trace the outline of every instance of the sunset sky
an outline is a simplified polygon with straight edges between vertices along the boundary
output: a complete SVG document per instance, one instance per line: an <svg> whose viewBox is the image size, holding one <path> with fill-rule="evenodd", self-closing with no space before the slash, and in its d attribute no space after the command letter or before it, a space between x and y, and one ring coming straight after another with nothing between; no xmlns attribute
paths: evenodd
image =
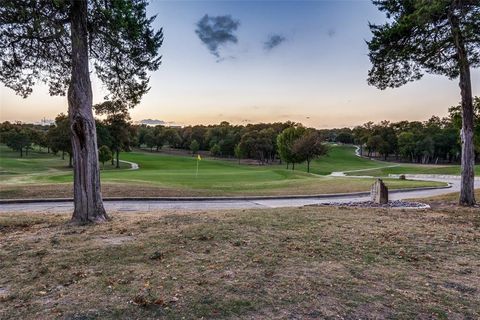
<svg viewBox="0 0 480 320"><path fill-rule="evenodd" d="M366 84L366 77L370 66L366 41L371 38L367 22L380 23L386 18L368 1L281 1L153 1L148 10L150 15L157 15L154 27L163 27L165 40L161 50L163 61L158 71L151 74L150 91L131 113L133 120L156 119L183 125L217 123L224 120L237 124L248 122L296 121L318 128L352 126L369 121L427 120L431 115L446 115L448 107L458 103L460 95L457 81L449 81L446 77L426 75L423 79L400 88L381 91ZM52 119L59 113L68 110L65 97L50 97L44 84L36 86L32 95L26 99L16 96L11 90L0 85L1 120L33 122L45 118ZM229 16L234 25L230 33L239 41L216 45L202 41L195 31L201 28L200 21L206 14L210 17ZM473 95L480 95L480 70L472 70ZM104 92L101 84L94 79L94 102L101 102Z"/></svg>

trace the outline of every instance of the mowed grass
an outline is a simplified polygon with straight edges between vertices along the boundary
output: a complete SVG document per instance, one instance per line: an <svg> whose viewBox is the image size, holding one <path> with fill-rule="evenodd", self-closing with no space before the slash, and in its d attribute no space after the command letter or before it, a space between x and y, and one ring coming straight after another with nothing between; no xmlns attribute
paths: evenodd
<svg viewBox="0 0 480 320"><path fill-rule="evenodd" d="M31 150L21 158L19 152L13 151L4 145L0 144L0 176L3 184L33 183L47 179L56 175L72 177L72 169L68 168L69 160L68 154L65 154L65 159L62 160L61 153L55 155L45 151ZM102 166L103 170L118 170L109 162ZM121 162L121 169L125 169L131 166Z"/></svg>
<svg viewBox="0 0 480 320"><path fill-rule="evenodd" d="M346 174L350 176L364 176L387 177L391 174L429 174L452 175L460 175L461 169L459 165L426 165L418 164L398 163L381 161L355 156L355 147L348 145L338 145L331 148L329 155L321 157L311 163L311 172L323 175L327 175L333 172L342 172L347 171ZM295 166L300 170L306 171L306 163ZM476 165L475 170L476 175L480 175L480 165Z"/></svg>
<svg viewBox="0 0 480 320"><path fill-rule="evenodd" d="M301 208L197 212L162 211L142 214L112 213L113 221L99 225L82 227L67 225L71 214L0 214L0 319L348 319L478 319L480 315L480 245L480 224L478 209L459 208L409 211L378 209L305 207Z"/></svg>
<svg viewBox="0 0 480 320"><path fill-rule="evenodd" d="M311 162L310 171L313 173L321 175L328 175L334 172L340 172L356 170L370 170L391 165L391 164L385 162L373 160L356 156L355 153L355 147L350 145L332 145L328 154L317 159ZM301 164L296 164L296 169L303 171L307 170L306 162Z"/></svg>
<svg viewBox="0 0 480 320"><path fill-rule="evenodd" d="M408 164L403 164L403 163L396 166L392 166L380 168L369 170L358 171L352 172L347 173L347 175L365 175L381 177L383 176L387 176L390 174L427 174L450 175L461 175L461 169L459 165L430 165ZM475 165L475 174L480 176L480 165Z"/></svg>
<svg viewBox="0 0 480 320"><path fill-rule="evenodd" d="M198 177L196 173L197 157L167 155L158 153L142 152L121 153L121 159L139 164L140 170L125 170L126 163L123 170L102 170L103 196L166 196L261 195L314 194L367 191L374 179L364 178L337 178L307 173L301 170L291 171L279 166L240 165L235 161L204 159L199 162ZM7 161L1 161L1 170L5 173L0 188L0 197L5 198L17 198L70 197L72 193L71 187L72 173L66 166L66 162L54 157L42 155L37 158L33 157L18 161L30 165L27 170L17 166L11 152L4 157ZM356 158L350 149L339 147L339 151L334 147L331 155L325 160L329 169L333 167L336 158L340 164L340 169L346 168L349 163L363 162L367 163L371 160ZM393 179L384 180L391 189L426 186L439 186L444 184L438 182L404 181ZM353 167L358 168L360 163ZM40 168L37 172L36 167Z"/></svg>

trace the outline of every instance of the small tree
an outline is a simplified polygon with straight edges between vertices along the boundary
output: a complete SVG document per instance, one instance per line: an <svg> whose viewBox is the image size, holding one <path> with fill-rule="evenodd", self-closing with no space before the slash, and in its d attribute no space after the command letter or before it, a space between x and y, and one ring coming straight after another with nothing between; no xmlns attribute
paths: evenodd
<svg viewBox="0 0 480 320"><path fill-rule="evenodd" d="M102 164L103 169L106 162L112 159L112 153L108 146L104 145L102 145L99 149L99 160Z"/></svg>
<svg viewBox="0 0 480 320"><path fill-rule="evenodd" d="M173 128L165 128L162 133L163 138L164 142L168 143L169 147L177 147L181 140L180 136L177 131Z"/></svg>
<svg viewBox="0 0 480 320"><path fill-rule="evenodd" d="M149 149L150 147L150 151L152 151L156 144L155 136L154 135L150 129L144 136L143 139L145 144Z"/></svg>
<svg viewBox="0 0 480 320"><path fill-rule="evenodd" d="M7 146L16 151L20 152L20 157L23 157L23 153L24 149L26 150L30 146L32 142L30 138L30 136L26 130L19 127L18 130L13 130L9 132L5 135L5 142Z"/></svg>
<svg viewBox="0 0 480 320"><path fill-rule="evenodd" d="M210 154L215 157L217 157L221 155L221 150L219 144L217 143L218 144L214 144L210 149Z"/></svg>
<svg viewBox="0 0 480 320"><path fill-rule="evenodd" d="M162 148L166 141L165 140L164 133L165 127L161 126L157 126L153 129L154 141L153 139L155 148L156 146L156 151L158 151Z"/></svg>
<svg viewBox="0 0 480 320"><path fill-rule="evenodd" d="M299 162L300 159L297 159L293 151L293 146L296 140L300 138L304 134L306 130L305 128L300 126L296 127L292 126L292 127L287 128L280 133L277 137L277 144L278 152L281 158L287 165L287 170L290 162L292 165L292 171L295 167L295 163Z"/></svg>
<svg viewBox="0 0 480 320"><path fill-rule="evenodd" d="M235 156L238 160L238 164L240 164L241 158L243 158L245 155L245 153L240 144L240 143L236 145L235 144L234 151Z"/></svg>
<svg viewBox="0 0 480 320"><path fill-rule="evenodd" d="M190 144L189 148L193 155L195 155L199 150L199 142L198 144L197 140L192 140L192 142Z"/></svg>
<svg viewBox="0 0 480 320"><path fill-rule="evenodd" d="M309 131L299 138L294 142L292 150L295 156L298 160L307 162L307 172L310 173L310 165L311 161L323 155L327 154L328 148L324 143L323 145L322 140L317 132L313 131Z"/></svg>
<svg viewBox="0 0 480 320"><path fill-rule="evenodd" d="M72 167L72 150L71 137L70 122L69 117L62 113L55 118L55 125L50 127L47 132L47 142L50 147L54 153L61 151L62 153L62 160L64 160L65 153L69 153L69 167Z"/></svg>
<svg viewBox="0 0 480 320"><path fill-rule="evenodd" d="M109 146L113 154L116 154L116 168L120 168L119 161L119 155L121 150L129 150L130 144L130 117L128 111L128 106L123 102L119 100L114 101L105 101L102 103L94 105L93 108L97 115L107 115L107 118L103 122L109 133ZM113 162L114 157L112 155L112 166L114 161Z"/></svg>

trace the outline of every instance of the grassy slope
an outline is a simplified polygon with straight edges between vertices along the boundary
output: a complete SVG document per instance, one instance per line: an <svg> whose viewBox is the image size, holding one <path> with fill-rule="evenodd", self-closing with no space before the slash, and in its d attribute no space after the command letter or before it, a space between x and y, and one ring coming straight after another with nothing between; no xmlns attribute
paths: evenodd
<svg viewBox="0 0 480 320"><path fill-rule="evenodd" d="M436 166L432 165L405 164L404 164L397 165L399 166L365 171L360 171L348 173L348 175L360 175L383 176L387 176L390 174L429 174L460 175L461 171L460 166L456 165L440 165ZM480 176L480 165L475 165L475 174Z"/></svg>
<svg viewBox="0 0 480 320"><path fill-rule="evenodd" d="M60 154L56 156L50 153L34 151L30 151L28 156L20 157L18 152L13 151L5 146L0 144L0 175L3 184L32 183L42 181L51 177L57 176L72 177L72 171L68 166L69 160L67 153L63 161ZM109 163L105 164L104 170L118 170ZM121 169L126 169L131 166L121 162Z"/></svg>
<svg viewBox="0 0 480 320"><path fill-rule="evenodd" d="M255 166L239 165L235 162L205 159L200 162L198 178L195 174L197 160L193 157L175 156L144 152L121 153L121 159L138 163L141 170L102 170L102 178L105 196L143 196L206 195L267 195L290 194L311 194L366 191L372 183L372 179L358 179L323 177L305 173L300 170L292 171L279 166ZM71 183L72 179L71 172L65 168L65 163L58 158L50 158L42 155L38 158L16 161L13 153L2 152L2 168L4 181L0 186L0 196L5 198L34 197L71 197L71 188L60 183ZM358 169L360 163L370 166L370 161L353 156L349 149L341 148L337 151L335 147L325 162L332 169L337 162L341 170L350 166ZM386 180L390 188L401 188L442 185L438 183L411 181ZM18 167L17 162L30 163L28 170Z"/></svg>
<svg viewBox="0 0 480 320"><path fill-rule="evenodd" d="M77 227L65 224L70 216L66 214L0 214L0 319L176 319L322 319L326 318L363 319L371 318L386 319L476 319L480 317L479 263L480 255L478 210L458 208L414 211L309 207L294 209L281 209L198 212L165 212L138 214L112 213L114 220L106 224L87 227Z"/></svg>
<svg viewBox="0 0 480 320"><path fill-rule="evenodd" d="M340 145L336 146L332 146L328 155L320 157L320 158L311 162L311 172L317 174L324 175L328 175L333 172L340 172L354 170L373 169L390 165L390 164L384 162L358 157L354 155L355 147L344 145ZM306 164L295 165L299 170L306 171Z"/></svg>
<svg viewBox="0 0 480 320"><path fill-rule="evenodd" d="M369 176L384 177L390 174L439 174L460 175L460 165L425 165L415 164L395 163L368 159L354 156L355 146L343 146L336 146L332 148L328 156L322 157L312 162L310 171L317 174L326 175L336 171L355 171L347 173L347 175L358 176ZM297 165L298 170L306 171L306 164ZM480 165L476 165L476 174L480 176Z"/></svg>

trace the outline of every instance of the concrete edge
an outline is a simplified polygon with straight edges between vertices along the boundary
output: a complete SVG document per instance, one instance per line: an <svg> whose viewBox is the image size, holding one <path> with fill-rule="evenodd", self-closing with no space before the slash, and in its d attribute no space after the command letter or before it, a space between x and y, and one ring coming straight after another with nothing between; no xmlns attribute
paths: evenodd
<svg viewBox="0 0 480 320"><path fill-rule="evenodd" d="M194 202L196 201L200 202L205 201L232 201L267 200L312 199L338 198L356 196L368 196L371 192L364 192L343 193L329 194L303 195L266 196L259 196L215 197L216 196L210 197L107 197L103 199L105 202L114 201L173 201L178 202L185 201ZM69 202L73 202L73 198L49 198L45 199L0 199L0 204L15 204L28 203ZM389 193L410 192L439 189L447 189L452 187L450 183L446 186L438 187L426 187L414 188L396 189L389 191Z"/></svg>

